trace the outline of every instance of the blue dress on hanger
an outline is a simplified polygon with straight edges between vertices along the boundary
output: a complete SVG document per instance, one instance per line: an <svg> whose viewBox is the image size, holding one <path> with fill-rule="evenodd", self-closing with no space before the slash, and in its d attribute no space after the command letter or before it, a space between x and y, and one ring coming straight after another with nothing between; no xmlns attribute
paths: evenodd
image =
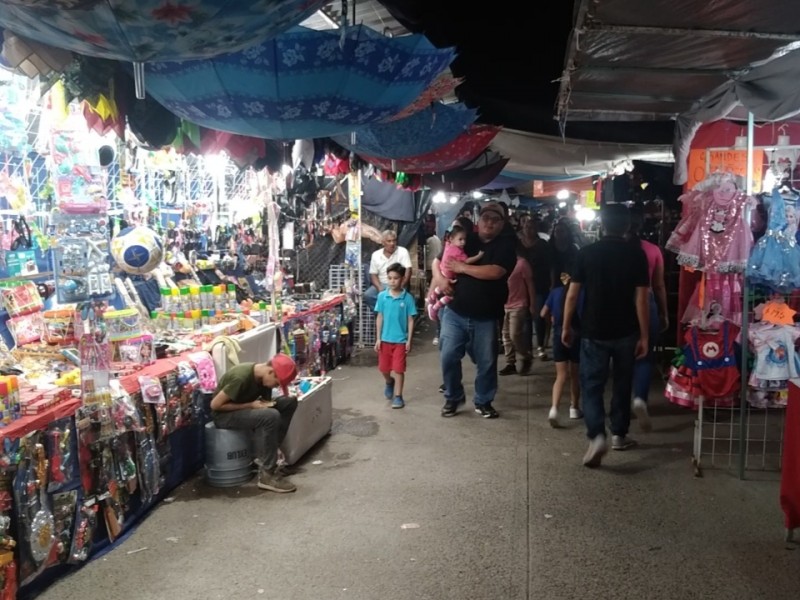
<svg viewBox="0 0 800 600"><path fill-rule="evenodd" d="M784 199L777 189L772 192L767 232L756 244L749 259L746 274L751 283L767 286L781 293L788 293L800 288L800 248L794 236L786 234L787 224Z"/></svg>

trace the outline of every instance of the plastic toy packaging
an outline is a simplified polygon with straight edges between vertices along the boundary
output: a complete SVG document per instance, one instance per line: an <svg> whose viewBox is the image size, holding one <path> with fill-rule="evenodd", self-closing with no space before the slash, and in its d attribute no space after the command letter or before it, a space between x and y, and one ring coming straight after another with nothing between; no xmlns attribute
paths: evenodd
<svg viewBox="0 0 800 600"><path fill-rule="evenodd" d="M133 457L133 452L130 443L132 436L120 436L111 441L111 449L114 457L116 468L116 480L123 485L128 496L134 494L138 486L137 479L137 467Z"/></svg>
<svg viewBox="0 0 800 600"><path fill-rule="evenodd" d="M145 403L156 404L166 404L166 399L163 388L160 381L157 377L139 376L138 379L143 400Z"/></svg>
<svg viewBox="0 0 800 600"><path fill-rule="evenodd" d="M78 564L86 561L91 553L94 534L97 524L97 506L93 500L80 506L78 510L74 530L74 534L68 560L69 564Z"/></svg>
<svg viewBox="0 0 800 600"><path fill-rule="evenodd" d="M17 346L21 346L37 342L41 340L45 326L41 313L33 313L25 315L10 318L8 321L8 327L11 332Z"/></svg>
<svg viewBox="0 0 800 600"><path fill-rule="evenodd" d="M35 284L32 282L26 282L12 288L2 290L2 298L3 304L10 316L15 317L41 311L43 307L43 302Z"/></svg>
<svg viewBox="0 0 800 600"><path fill-rule="evenodd" d="M63 419L51 424L48 428L45 435L45 443L49 460L49 481L47 489L49 493L55 492L71 482L75 476L76 457L73 448L72 429L70 425L70 419Z"/></svg>
<svg viewBox="0 0 800 600"><path fill-rule="evenodd" d="M56 286L56 295L59 303L76 303L109 296L115 292L111 278L107 244L105 240L94 240L87 238L61 238L54 249L53 258Z"/></svg>
<svg viewBox="0 0 800 600"><path fill-rule="evenodd" d="M61 310L55 310L45 311L43 314L44 325L43 334L44 341L52 345L67 345L75 342L74 321L74 309Z"/></svg>
<svg viewBox="0 0 800 600"><path fill-rule="evenodd" d="M200 388L203 393L213 393L217 386L216 370L211 355L207 352L197 352L189 355L188 358L195 369L200 382Z"/></svg>
<svg viewBox="0 0 800 600"><path fill-rule="evenodd" d="M115 432L120 433L132 431L137 432L144 431L145 427L140 411L131 397L122 386L118 379L110 382L110 386L112 393L112 399L111 416Z"/></svg>
<svg viewBox="0 0 800 600"><path fill-rule="evenodd" d="M25 439L20 452L20 462L14 485L16 515L20 537L20 578L23 585L34 578L49 557L55 544L55 528L53 515L50 509L46 492L48 468L43 445L38 440L42 438L40 433L35 433Z"/></svg>
<svg viewBox="0 0 800 600"><path fill-rule="evenodd" d="M147 432L135 435L136 443L136 463L139 467L138 472L139 479L140 495L142 503L146 504L152 501L160 491L162 483L162 476L160 466L160 457L156 447L155 439Z"/></svg>
<svg viewBox="0 0 800 600"><path fill-rule="evenodd" d="M77 491L72 491L68 492L53 494L53 508L55 525L56 547L56 560L60 563L64 563L68 561L72 543L72 537L73 527L76 516L76 510L78 495Z"/></svg>

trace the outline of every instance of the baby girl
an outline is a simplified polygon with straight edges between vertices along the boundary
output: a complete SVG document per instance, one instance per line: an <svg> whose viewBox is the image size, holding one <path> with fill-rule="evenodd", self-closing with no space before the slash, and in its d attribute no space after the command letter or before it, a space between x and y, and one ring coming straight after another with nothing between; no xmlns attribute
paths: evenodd
<svg viewBox="0 0 800 600"><path fill-rule="evenodd" d="M467 257L466 252L464 250L467 239L467 232L460 226L454 225L449 233L440 264L440 270L443 276L450 280L455 279L455 274L448 267L450 261L454 261L463 262L467 264L474 264L479 261L483 255L482 251L472 257ZM427 300L428 308L428 315L431 320L437 320L439 310L444 306L450 302L452 298L443 293L439 287L432 289Z"/></svg>

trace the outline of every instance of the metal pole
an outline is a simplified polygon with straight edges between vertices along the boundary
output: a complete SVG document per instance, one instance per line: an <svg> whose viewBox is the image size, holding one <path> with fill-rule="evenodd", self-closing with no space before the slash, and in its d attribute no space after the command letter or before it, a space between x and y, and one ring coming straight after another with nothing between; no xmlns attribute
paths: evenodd
<svg viewBox="0 0 800 600"><path fill-rule="evenodd" d="M749 348L748 335L748 328L750 311L748 277L744 274L742 283L743 307L741 335L742 343L742 357L740 403L739 462L739 479L745 479L747 447L747 435L746 431L747 421L747 387L748 383L747 368ZM746 195L752 194L753 176L754 118L752 112L748 112L747 135ZM745 208L744 217L749 224L749 209Z"/></svg>

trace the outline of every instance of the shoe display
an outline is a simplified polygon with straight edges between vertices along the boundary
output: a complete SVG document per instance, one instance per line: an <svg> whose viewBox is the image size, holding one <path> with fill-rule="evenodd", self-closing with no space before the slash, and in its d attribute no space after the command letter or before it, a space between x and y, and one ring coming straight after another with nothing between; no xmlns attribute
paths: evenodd
<svg viewBox="0 0 800 600"><path fill-rule="evenodd" d="M558 411L556 407L551 407L549 411L548 418L549 423L552 428L559 428Z"/></svg>
<svg viewBox="0 0 800 600"><path fill-rule="evenodd" d="M578 408L571 407L569 413L569 418L572 420L578 420L583 419L583 415L582 411Z"/></svg>
<svg viewBox="0 0 800 600"><path fill-rule="evenodd" d="M508 364L502 369L498 372L498 375L503 376L512 375L517 373L516 367L512 364Z"/></svg>
<svg viewBox="0 0 800 600"><path fill-rule="evenodd" d="M402 409L405 405L403 398L400 396L396 396L392 402L391 407L391 408L396 409Z"/></svg>
<svg viewBox="0 0 800 600"><path fill-rule="evenodd" d="M591 468L596 468L600 466L604 457L608 450L605 435L601 434L590 441L588 449L584 457L583 462L584 466Z"/></svg>
<svg viewBox="0 0 800 600"><path fill-rule="evenodd" d="M612 449L616 451L624 451L629 449L637 445L636 441L626 436L621 436L613 435L612 438Z"/></svg>
<svg viewBox="0 0 800 600"><path fill-rule="evenodd" d="M641 398L634 398L632 405L632 411L635 415L639 424L639 426L643 432L648 432L652 431L652 424L647 405Z"/></svg>
<svg viewBox="0 0 800 600"><path fill-rule="evenodd" d="M392 378L390 382L385 384L384 395L387 400L391 400L394 395L394 390L395 380Z"/></svg>
<svg viewBox="0 0 800 600"><path fill-rule="evenodd" d="M272 491L278 493L288 493L296 491L297 487L285 479L280 474L270 472L262 469L259 473L257 486L261 489Z"/></svg>
<svg viewBox="0 0 800 600"><path fill-rule="evenodd" d="M499 416L498 412L492 407L491 403L483 405L475 405L475 412L482 417L487 419L491 419L498 418Z"/></svg>

